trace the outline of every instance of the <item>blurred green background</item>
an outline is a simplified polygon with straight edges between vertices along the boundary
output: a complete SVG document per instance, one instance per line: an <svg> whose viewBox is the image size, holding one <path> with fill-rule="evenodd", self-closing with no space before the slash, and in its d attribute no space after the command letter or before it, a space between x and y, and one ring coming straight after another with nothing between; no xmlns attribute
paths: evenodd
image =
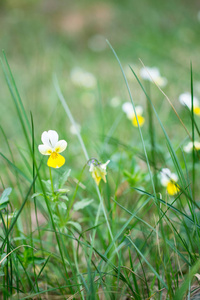
<svg viewBox="0 0 200 300"><path fill-rule="evenodd" d="M137 74L142 66L139 60L140 57L145 65L151 67L155 66L159 68L162 76L167 78L168 84L164 89L178 111L186 122L188 118L178 100L179 94L190 90L190 61L193 65L195 95L200 97L200 75L199 71L200 63L200 1L160 1L156 0L128 1L96 1L32 0L0 1L0 48L4 49L15 79L27 113L32 112L34 120L36 137L39 144L41 134L44 130L55 129L60 133L60 138L65 138L71 144L70 155L74 157L81 152L77 139L71 134L69 121L58 99L51 77L56 74L64 95L76 120L81 126L81 131L85 142L92 150L91 156L95 156L95 151L99 152L99 143L107 134L117 118L121 118L113 134L118 138L122 137L122 142L129 143L130 139L138 146L137 130L132 128L121 108L122 101L130 101L117 60L104 40L108 39L118 55L125 70L130 63ZM21 128L1 68L0 75L1 101L1 108L0 112L1 124L10 142L22 148L21 139ZM153 84L151 90L152 100L170 136L179 145L185 137L185 133L166 100ZM98 83L95 89L86 89L75 86L70 78L70 72L76 66L94 74ZM133 75L129 80L135 103L146 106L146 99ZM119 97L120 105L113 105L111 101L112 97ZM148 122L144 128L144 135L148 140ZM5 152L6 146L1 144L1 149ZM177 140L177 131L181 130Z"/></svg>

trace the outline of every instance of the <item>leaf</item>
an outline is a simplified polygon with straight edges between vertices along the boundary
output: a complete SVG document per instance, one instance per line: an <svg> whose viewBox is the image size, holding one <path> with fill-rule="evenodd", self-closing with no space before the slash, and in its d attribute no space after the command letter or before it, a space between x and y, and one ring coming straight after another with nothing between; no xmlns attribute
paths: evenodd
<svg viewBox="0 0 200 300"><path fill-rule="evenodd" d="M62 188L63 184L64 185L68 178L71 172L71 169L67 170L62 174L62 175L59 180L59 188Z"/></svg>
<svg viewBox="0 0 200 300"><path fill-rule="evenodd" d="M45 185L45 186L50 193L51 191L51 181L49 180L44 181L46 180L42 180L42 181Z"/></svg>
<svg viewBox="0 0 200 300"><path fill-rule="evenodd" d="M86 199L84 199L75 203L73 207L74 210L77 211L82 209L89 205L93 202L93 199L89 200L87 197Z"/></svg>
<svg viewBox="0 0 200 300"><path fill-rule="evenodd" d="M6 208L8 203L3 203L5 204L0 205L0 211Z"/></svg>
<svg viewBox="0 0 200 300"><path fill-rule="evenodd" d="M63 195L59 197L64 200L69 201L69 198L67 196Z"/></svg>
<svg viewBox="0 0 200 300"><path fill-rule="evenodd" d="M7 254L6 253L4 253L0 256L0 261L1 261L1 267L4 267L5 264L7 263L7 258L5 258ZM5 259L4 259L5 258Z"/></svg>
<svg viewBox="0 0 200 300"><path fill-rule="evenodd" d="M10 188L6 188L3 192L0 199L0 204L3 204L9 201L9 196L12 191L12 188L8 187Z"/></svg>
<svg viewBox="0 0 200 300"><path fill-rule="evenodd" d="M65 203L64 202L60 202L58 205L59 207L65 210L67 210L67 207Z"/></svg>
<svg viewBox="0 0 200 300"><path fill-rule="evenodd" d="M80 224L76 222L70 221L66 223L68 224L66 225L72 225L74 227L80 232L82 231L82 228Z"/></svg>
<svg viewBox="0 0 200 300"><path fill-rule="evenodd" d="M43 194L38 192L39 193L34 193L31 198L34 198L39 196L43 196L44 198L44 195Z"/></svg>

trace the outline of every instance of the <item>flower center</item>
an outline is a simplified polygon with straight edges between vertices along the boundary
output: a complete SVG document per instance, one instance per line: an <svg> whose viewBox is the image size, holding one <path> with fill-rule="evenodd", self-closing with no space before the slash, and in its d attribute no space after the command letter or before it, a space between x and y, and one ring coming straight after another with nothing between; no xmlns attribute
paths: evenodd
<svg viewBox="0 0 200 300"><path fill-rule="evenodd" d="M54 152L51 154L52 159L56 159L58 155L58 153Z"/></svg>

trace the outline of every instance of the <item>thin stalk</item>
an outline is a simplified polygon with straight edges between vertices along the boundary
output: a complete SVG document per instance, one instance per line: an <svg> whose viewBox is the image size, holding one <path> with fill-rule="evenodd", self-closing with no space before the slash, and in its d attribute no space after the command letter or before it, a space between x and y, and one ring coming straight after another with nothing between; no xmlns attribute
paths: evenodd
<svg viewBox="0 0 200 300"><path fill-rule="evenodd" d="M151 157L153 168L154 177L155 181L155 188L157 191L157 178L156 155L156 151L155 134L155 129L153 121L153 112L152 107L146 96L147 107L148 111L149 127L148 125L150 139L151 145ZM147 94L151 97L150 90L150 82L148 82L147 90Z"/></svg>
<svg viewBox="0 0 200 300"><path fill-rule="evenodd" d="M157 201L157 199L155 187L151 170L148 157L146 150L145 144L144 141L142 132L139 123L133 100L129 85L123 69L120 61L115 51L107 39L107 42L112 51L116 58L120 67L125 83L127 88L128 92L133 108L136 118L139 132L141 139L145 156L148 169L149 174L150 176L150 180L152 185L153 191L155 198L156 203Z"/></svg>
<svg viewBox="0 0 200 300"><path fill-rule="evenodd" d="M194 143L195 139L194 124L194 103L193 99L194 101L193 92L193 80L192 63L191 66L191 97L192 107L191 111L192 115L192 141L193 145L192 152L192 183L193 181L192 191L193 201L195 201L195 150Z"/></svg>
<svg viewBox="0 0 200 300"><path fill-rule="evenodd" d="M57 79L54 75L53 82L54 80L54 85L59 99L63 107L71 122L75 127L76 129L76 123L67 104L67 103L64 98L60 89L60 87ZM108 219L104 204L102 200L98 186L96 184L96 189L99 199L101 205L103 210L105 219L107 224L110 235L113 241L113 236L110 225ZM89 156L82 138L79 131L77 129L77 136L80 143L85 156L86 160L89 161ZM99 217L99 214L96 215ZM96 220L98 220L97 217ZM95 222L96 224L96 221ZM96 232L96 229L95 230Z"/></svg>

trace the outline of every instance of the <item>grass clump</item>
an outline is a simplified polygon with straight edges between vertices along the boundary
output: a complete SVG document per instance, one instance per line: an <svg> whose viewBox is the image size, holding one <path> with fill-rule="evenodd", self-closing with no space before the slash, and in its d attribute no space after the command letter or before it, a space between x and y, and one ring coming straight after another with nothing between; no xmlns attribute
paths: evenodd
<svg viewBox="0 0 200 300"><path fill-rule="evenodd" d="M99 98L94 112L88 111L88 116L93 113L95 117L90 119L90 128L79 126L56 76L53 77L56 105L61 107L62 118L68 118L73 126L73 137L67 140L67 133L59 121L56 130L50 124L43 132L39 122L34 122L35 116L25 109L12 72L4 53L1 62L7 85L16 110L15 117L21 126L19 142L15 144L7 137L9 129L1 128L2 138L5 142L6 150L0 152L2 165L1 180L0 217L1 221L0 234L0 275L1 279L0 288L2 299L158 299L191 299L199 288L199 205L199 188L197 179L199 175L199 149L198 108L198 101L194 100L192 67L190 76L191 80L190 104L183 103L184 112L179 112L162 90L165 80L158 71L144 68L139 76L130 66L132 77L141 89L146 109L139 110L127 78L116 53L110 45L121 69L130 100L130 104L117 109L118 117L113 107L105 107L95 78L93 94ZM156 85L160 90L160 97L164 97L167 104L170 118L164 122L153 96ZM92 76L82 70L77 76L81 76L81 85L76 89L82 89L85 78L91 94L91 86L88 82ZM181 129L181 133L169 130L168 121ZM182 114L187 116L186 123L182 118ZM55 111L54 117L60 118ZM42 145L39 137L42 133ZM113 102L117 106L117 98ZM81 109L75 105L76 111ZM79 143L74 140L76 136Z"/></svg>

